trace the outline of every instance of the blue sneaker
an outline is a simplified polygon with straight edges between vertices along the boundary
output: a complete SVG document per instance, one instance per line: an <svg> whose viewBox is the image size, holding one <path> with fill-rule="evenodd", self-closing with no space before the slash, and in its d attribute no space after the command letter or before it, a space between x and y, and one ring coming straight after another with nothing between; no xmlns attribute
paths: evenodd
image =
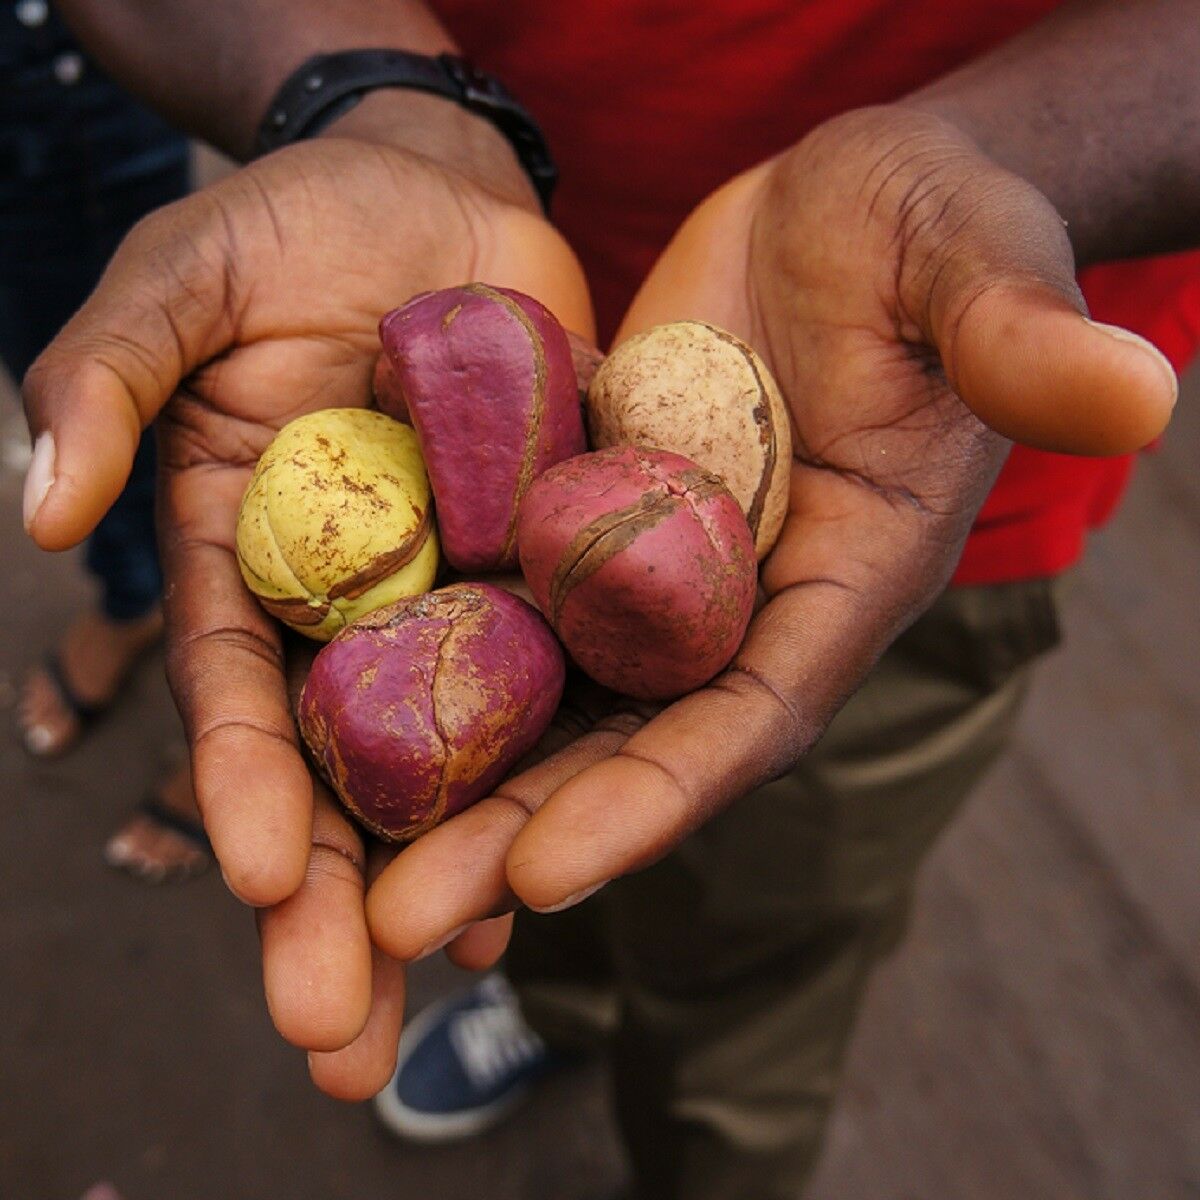
<svg viewBox="0 0 1200 1200"><path fill-rule="evenodd" d="M473 1136L496 1124L520 1101L533 1083L565 1061L550 1051L540 1037L524 1023L513 989L501 975L490 974L464 993L431 1005L406 1026L399 1041L397 1067L388 1085L375 1096L375 1109L382 1123L399 1137L422 1142L452 1141Z"/></svg>

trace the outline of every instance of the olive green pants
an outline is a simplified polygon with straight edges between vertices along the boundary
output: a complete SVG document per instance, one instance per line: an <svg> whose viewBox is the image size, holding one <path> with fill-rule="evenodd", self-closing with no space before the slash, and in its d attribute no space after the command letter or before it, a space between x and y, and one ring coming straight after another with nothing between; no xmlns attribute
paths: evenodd
<svg viewBox="0 0 1200 1200"><path fill-rule="evenodd" d="M530 1022L552 1045L577 1048L602 1042L611 1058L620 1126L632 1157L638 1197L666 1200L798 1200L815 1160L857 1007L872 967L901 938L920 862L1007 740L1027 688L1032 661L1059 640L1053 582L949 590L891 649L796 770L738 802L657 865L612 884L575 909L551 916L520 914L506 966Z"/></svg>

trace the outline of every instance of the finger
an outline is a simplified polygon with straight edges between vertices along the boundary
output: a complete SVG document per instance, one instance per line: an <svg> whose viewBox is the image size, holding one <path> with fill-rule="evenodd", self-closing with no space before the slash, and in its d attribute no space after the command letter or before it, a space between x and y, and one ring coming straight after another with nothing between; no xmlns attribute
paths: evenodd
<svg viewBox="0 0 1200 1200"><path fill-rule="evenodd" d="M308 1058L310 1074L316 1086L331 1097L345 1101L366 1100L381 1090L387 1083L395 1067L405 999L405 982L403 966L376 949L372 957L372 984L370 1014L361 1033L344 1048L328 1052L310 1051Z"/></svg>
<svg viewBox="0 0 1200 1200"><path fill-rule="evenodd" d="M722 186L691 212L648 274L623 317L613 344L664 323L686 320L704 320L734 331L742 326L749 266L749 250L755 210L770 174L769 162L752 168Z"/></svg>
<svg viewBox="0 0 1200 1200"><path fill-rule="evenodd" d="M405 962L427 956L459 936L474 923L511 910L517 903L506 878L505 860L512 843L538 806L569 778L612 754L642 719L635 714L614 714L601 725L550 757L506 781L496 793L422 836L403 850L383 872L367 893L367 917L373 940L388 954Z"/></svg>
<svg viewBox="0 0 1200 1200"><path fill-rule="evenodd" d="M950 381L966 404L993 429L1011 439L1049 450L1090 454L1125 453L1144 447L1164 430L1178 396L1178 382L1171 364L1151 343L1130 332L1087 320L1075 281L1072 253L1055 212L1032 188L1001 190L1012 211L996 221L974 221L966 227L977 242L964 248L960 237L946 240L907 287L910 309L929 316L920 333L938 346ZM738 299L746 273L751 216L766 174L766 165L733 180L691 214L640 289L622 323L616 341L666 321L700 318L735 328L739 321Z"/></svg>
<svg viewBox="0 0 1200 1200"><path fill-rule="evenodd" d="M269 1011L277 1030L288 1041L307 1050L332 1052L352 1044L363 1032L373 1005L372 952L363 909L365 859L362 840L322 791L315 813L312 848L303 882L290 897L259 912L265 992Z"/></svg>
<svg viewBox="0 0 1200 1200"><path fill-rule="evenodd" d="M1127 330L1092 322L1050 288L1020 284L991 287L960 314L952 333L946 332L948 375L956 391L980 419L1008 438L1044 449L1085 454L1117 454L1137 451L1160 435L1168 423L1178 395L1178 379L1168 360L1153 344Z"/></svg>
<svg viewBox="0 0 1200 1200"><path fill-rule="evenodd" d="M896 631L895 618L881 609L868 608L835 582L816 579L792 583L758 613L732 667L705 688L674 703L607 757L564 781L518 833L507 856L508 885L525 904L540 911L555 911L577 903L608 881L656 861L733 800L787 769L814 741Z"/></svg>
<svg viewBox="0 0 1200 1200"><path fill-rule="evenodd" d="M138 224L118 249L91 297L32 366L23 383L23 397L35 451L25 482L25 523L37 543L47 549L61 549L81 541L107 510L126 482L141 432L173 394L183 376L232 342L235 305L224 224L208 198L198 195L158 211Z"/></svg>
<svg viewBox="0 0 1200 1200"><path fill-rule="evenodd" d="M1074 255L1062 221L1048 200L1032 186L979 158L978 169L947 196L933 188L924 205L940 206L936 218L919 206L907 216L921 249L902 254L897 287L903 307L938 350L949 381L962 400L991 428L1011 439L1048 450L1087 454L1115 454L1139 450L1164 430L1177 397L1176 375L1163 354L1137 335L1089 321L1076 281Z"/></svg>
<svg viewBox="0 0 1200 1200"><path fill-rule="evenodd" d="M313 833L311 777L298 747L286 691L278 630L242 584L232 541L236 515L248 469L214 467L203 470L166 472L163 493L162 549L164 574L170 582L165 594L168 675L191 747L197 800L215 853L230 889L248 904L276 904L302 884ZM177 450L164 438L163 457L168 463Z"/></svg>
<svg viewBox="0 0 1200 1200"><path fill-rule="evenodd" d="M474 971L484 971L494 966L504 953L511 937L513 922L512 913L476 923L450 942L446 948L446 956L453 963L463 969Z"/></svg>

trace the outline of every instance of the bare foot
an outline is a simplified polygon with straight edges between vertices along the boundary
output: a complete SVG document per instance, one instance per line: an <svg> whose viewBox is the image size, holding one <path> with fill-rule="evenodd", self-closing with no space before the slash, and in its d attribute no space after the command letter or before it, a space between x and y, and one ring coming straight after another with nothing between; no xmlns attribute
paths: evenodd
<svg viewBox="0 0 1200 1200"><path fill-rule="evenodd" d="M203 872L213 862L211 853L204 844L201 819L195 801L189 768L186 762L163 781L155 792L153 809L136 813L107 843L103 854L108 864L152 883L183 880ZM187 832L168 823L172 819L182 822Z"/></svg>
<svg viewBox="0 0 1200 1200"><path fill-rule="evenodd" d="M56 653L61 672L74 697L85 706L101 708L113 702L139 657L162 636L162 612L157 608L144 617L129 621L114 621L95 610L82 613L71 623ZM84 724L71 706L54 677L43 664L32 669L26 678L18 710L18 718L27 750L35 756L46 757L62 753L79 739Z"/></svg>

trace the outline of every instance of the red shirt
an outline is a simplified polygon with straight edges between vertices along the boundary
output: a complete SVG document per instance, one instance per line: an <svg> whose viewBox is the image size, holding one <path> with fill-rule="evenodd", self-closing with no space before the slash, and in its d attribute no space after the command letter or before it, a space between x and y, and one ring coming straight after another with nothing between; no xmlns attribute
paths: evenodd
<svg viewBox="0 0 1200 1200"><path fill-rule="evenodd" d="M818 123L848 109L898 98L1005 39L1057 6L1051 0L745 0L435 0L435 6L469 56L504 80L541 121L563 173L554 216L580 256L593 289L602 339L610 336L641 280L684 217L704 197L735 174L791 145ZM1109 516L1129 476L1133 458L1094 459L1056 455L1016 446L978 518L954 578L957 583L993 583L1059 573L1080 557L1086 532ZM1200 341L1200 252L1090 269L1080 279L1094 319L1128 327L1154 341L1181 370Z"/></svg>

